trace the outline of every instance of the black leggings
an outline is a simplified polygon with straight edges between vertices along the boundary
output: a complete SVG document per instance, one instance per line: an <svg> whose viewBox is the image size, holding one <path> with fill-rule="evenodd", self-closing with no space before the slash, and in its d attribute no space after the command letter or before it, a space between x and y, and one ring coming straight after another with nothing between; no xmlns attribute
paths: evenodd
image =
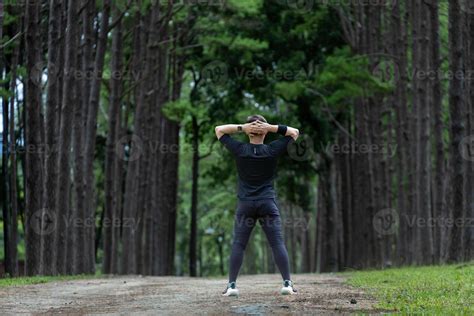
<svg viewBox="0 0 474 316"><path fill-rule="evenodd" d="M235 216L234 231L234 239L232 247L232 252L230 258L229 282L235 282L242 264L244 252L253 228L258 220L264 231L272 249L274 259L281 273L283 280L290 280L290 270L287 250L283 239L281 225L281 220L278 208L275 199L266 199L250 201L239 200L237 211Z"/></svg>

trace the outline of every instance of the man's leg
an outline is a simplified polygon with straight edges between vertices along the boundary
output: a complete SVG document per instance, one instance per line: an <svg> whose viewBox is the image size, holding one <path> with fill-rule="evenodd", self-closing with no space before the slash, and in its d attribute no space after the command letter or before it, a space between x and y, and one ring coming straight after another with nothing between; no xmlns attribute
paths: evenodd
<svg viewBox="0 0 474 316"><path fill-rule="evenodd" d="M275 263L278 267L284 281L285 280L290 280L290 268L288 254L284 241L282 231L280 214L276 204L272 199L263 200L260 213L261 215L259 222L265 233L271 247Z"/></svg>
<svg viewBox="0 0 474 316"><path fill-rule="evenodd" d="M239 201L239 205L235 216L234 229L234 239L230 259L229 278L229 282L235 282L237 278L239 271L243 261L244 252L253 228L255 225L256 219L253 213L253 201Z"/></svg>

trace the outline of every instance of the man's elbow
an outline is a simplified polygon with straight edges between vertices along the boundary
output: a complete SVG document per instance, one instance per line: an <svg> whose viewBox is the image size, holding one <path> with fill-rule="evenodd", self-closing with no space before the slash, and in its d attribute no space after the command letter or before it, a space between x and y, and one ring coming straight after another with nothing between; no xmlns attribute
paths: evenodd
<svg viewBox="0 0 474 316"><path fill-rule="evenodd" d="M290 136L296 141L299 136L299 130L295 128L294 127L291 131Z"/></svg>
<svg viewBox="0 0 474 316"><path fill-rule="evenodd" d="M223 134L221 127L222 126L216 126L215 129L215 133L217 138L219 139Z"/></svg>

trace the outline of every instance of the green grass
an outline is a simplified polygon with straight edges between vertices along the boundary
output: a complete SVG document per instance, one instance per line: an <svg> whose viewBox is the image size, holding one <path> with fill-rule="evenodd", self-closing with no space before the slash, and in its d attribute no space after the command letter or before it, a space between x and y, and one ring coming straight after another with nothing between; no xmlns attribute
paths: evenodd
<svg viewBox="0 0 474 316"><path fill-rule="evenodd" d="M348 284L362 288L379 300L376 307L387 310L392 310L398 314L406 315L410 314L425 315L474 315L474 263L467 264L420 267L413 267L397 268L374 271L360 271L343 273L349 275Z"/></svg>
<svg viewBox="0 0 474 316"><path fill-rule="evenodd" d="M54 276L38 276L26 277L8 278L4 278L0 279L0 287L17 286L45 283L57 281L64 281L82 279L89 279L96 278L100 275L76 275Z"/></svg>

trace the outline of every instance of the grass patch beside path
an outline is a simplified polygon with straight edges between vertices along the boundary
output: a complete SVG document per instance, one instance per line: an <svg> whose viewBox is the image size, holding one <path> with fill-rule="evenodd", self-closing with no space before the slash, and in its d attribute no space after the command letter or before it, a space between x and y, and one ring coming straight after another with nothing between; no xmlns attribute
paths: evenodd
<svg viewBox="0 0 474 316"><path fill-rule="evenodd" d="M57 281L64 281L82 279L86 279L97 278L99 275L67 275L63 276L37 276L27 277L5 278L0 278L0 287L17 286L45 283Z"/></svg>
<svg viewBox="0 0 474 316"><path fill-rule="evenodd" d="M405 314L446 315L474 315L474 262L469 264L417 267L394 268L383 270L359 271L341 273L349 277L348 284L362 288L369 294L373 295L379 302L377 308L392 310L398 313Z"/></svg>

